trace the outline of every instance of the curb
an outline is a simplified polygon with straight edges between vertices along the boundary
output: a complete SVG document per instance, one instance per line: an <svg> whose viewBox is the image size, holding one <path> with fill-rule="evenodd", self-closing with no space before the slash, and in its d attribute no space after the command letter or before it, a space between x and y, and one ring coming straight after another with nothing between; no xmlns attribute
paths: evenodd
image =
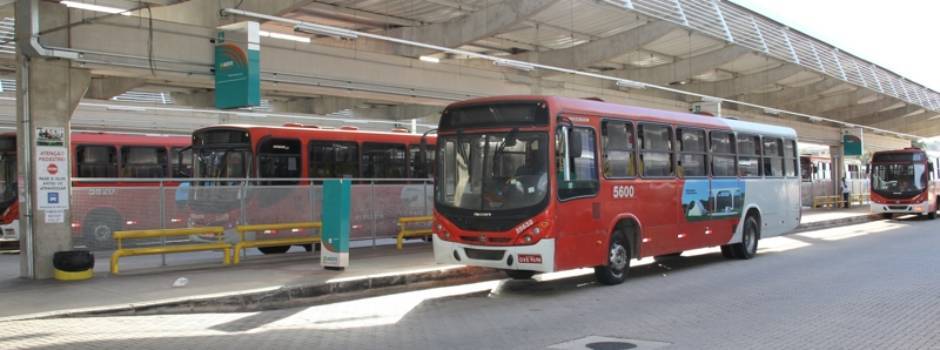
<svg viewBox="0 0 940 350"><path fill-rule="evenodd" d="M832 220L828 220L799 225L799 226L788 234L798 233L807 231L823 229L841 226L884 220L880 215L874 214L867 214L865 215L861 215L838 219Z"/></svg>
<svg viewBox="0 0 940 350"><path fill-rule="evenodd" d="M360 298L437 287L485 281L504 278L504 274L497 270L478 267L455 266L425 269L402 273L393 273L336 280L328 283L318 283L258 289L219 294L214 294L167 299L141 303L125 304L100 307L64 310L0 318L0 323L14 321L70 317L154 315L169 314L234 312L248 312L300 306L306 306L350 300Z"/></svg>

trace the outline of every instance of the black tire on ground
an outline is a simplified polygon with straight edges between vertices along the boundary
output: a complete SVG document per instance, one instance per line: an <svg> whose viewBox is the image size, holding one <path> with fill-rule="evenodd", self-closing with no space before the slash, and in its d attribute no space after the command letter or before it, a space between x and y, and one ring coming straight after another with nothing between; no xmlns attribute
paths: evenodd
<svg viewBox="0 0 940 350"><path fill-rule="evenodd" d="M290 248L289 244L288 246L284 246L262 247L258 247L258 250L265 255L277 254L281 254L286 253Z"/></svg>
<svg viewBox="0 0 940 350"><path fill-rule="evenodd" d="M682 253L681 251L679 252L672 253L660 255L654 257L654 261L655 261L659 262L672 260L680 257Z"/></svg>
<svg viewBox="0 0 940 350"><path fill-rule="evenodd" d="M724 257L728 259L737 259L737 255L736 257L735 252L732 248L732 245L722 245L721 248L721 252L723 256Z"/></svg>
<svg viewBox="0 0 940 350"><path fill-rule="evenodd" d="M630 261L632 258L632 247L629 241L621 231L617 230L611 234L611 237L605 265L595 267L595 276L600 283L607 285L614 285L619 284L626 280L629 270Z"/></svg>
<svg viewBox="0 0 940 350"><path fill-rule="evenodd" d="M304 244L303 247L307 252L316 251L320 251L321 247L321 244L319 243L315 243L317 244Z"/></svg>
<svg viewBox="0 0 940 350"><path fill-rule="evenodd" d="M760 236L760 227L757 220L754 216L748 216L744 222L742 237L742 241L738 243L732 244L730 248L737 259L749 259L756 255L758 243Z"/></svg>
<svg viewBox="0 0 940 350"><path fill-rule="evenodd" d="M507 276L515 280L520 280L531 279L536 272L528 270L504 270Z"/></svg>
<svg viewBox="0 0 940 350"><path fill-rule="evenodd" d="M889 219L889 220L893 218L894 214L890 213L881 213L881 217L884 219Z"/></svg>
<svg viewBox="0 0 940 350"><path fill-rule="evenodd" d="M82 226L82 234L84 242L89 250L107 250L112 249L116 246L113 237L113 232L121 230L123 226L120 217L115 213L100 211L91 213L87 215Z"/></svg>
<svg viewBox="0 0 940 350"><path fill-rule="evenodd" d="M929 220L933 220L936 219L937 215L936 211L931 212L927 213L927 217Z"/></svg>
<svg viewBox="0 0 940 350"><path fill-rule="evenodd" d="M78 272L93 269L95 264L94 255L90 252L86 250L72 250L70 251L62 251L54 253L53 258L53 264L56 269L68 272Z"/></svg>

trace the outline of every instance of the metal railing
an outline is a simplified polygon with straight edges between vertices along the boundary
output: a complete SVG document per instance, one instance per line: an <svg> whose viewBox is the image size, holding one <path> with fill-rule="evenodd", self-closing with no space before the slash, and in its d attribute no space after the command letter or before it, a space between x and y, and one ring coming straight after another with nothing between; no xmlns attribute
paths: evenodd
<svg viewBox="0 0 940 350"><path fill-rule="evenodd" d="M737 5L721 0L634 0L627 2L606 1L612 4L649 16L675 23L724 41L750 48L776 58L799 65L858 86L867 88L934 111L940 111L940 93L915 83L872 63L856 58L832 46Z"/></svg>
<svg viewBox="0 0 940 350"><path fill-rule="evenodd" d="M85 178L73 180L70 215L74 246L101 251L106 251L114 248L112 233L119 230L166 229L211 226L226 227L225 240L235 245L240 239L235 229L239 225L247 225L318 221L321 219L322 197L322 178L291 179L217 179L112 179ZM393 244L398 230L398 218L430 215L433 207L432 198L433 187L430 179L349 179L353 181L351 204L351 240L361 246ZM307 230L294 230L282 232L259 232L245 239L279 239L313 234ZM197 236L170 239L139 240L137 244L144 246L168 246L202 240Z"/></svg>

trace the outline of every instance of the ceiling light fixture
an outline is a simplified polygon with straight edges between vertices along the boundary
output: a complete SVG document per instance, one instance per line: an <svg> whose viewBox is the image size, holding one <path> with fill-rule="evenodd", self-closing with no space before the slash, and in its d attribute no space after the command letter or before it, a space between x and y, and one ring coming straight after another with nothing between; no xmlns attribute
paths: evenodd
<svg viewBox="0 0 940 350"><path fill-rule="evenodd" d="M339 39L345 39L350 40L358 38L358 34L353 31L307 23L302 23L294 25L294 31L317 35L321 35L333 37Z"/></svg>
<svg viewBox="0 0 940 350"><path fill-rule="evenodd" d="M311 43L311 38L304 36L300 36L282 33L265 31L261 30L263 31L259 31L259 36L264 37L292 41L304 43Z"/></svg>
<svg viewBox="0 0 940 350"><path fill-rule="evenodd" d="M502 67L506 67L520 70L528 72L533 70L536 68L532 65L524 62L508 60L493 60L494 65Z"/></svg>
<svg viewBox="0 0 940 350"><path fill-rule="evenodd" d="M419 60L424 62L433 63L439 63L440 61L440 59L436 57L432 56L427 56L421 55L423 56L419 56Z"/></svg>
<svg viewBox="0 0 940 350"><path fill-rule="evenodd" d="M113 14L120 14L126 16L130 16L131 14L128 9L125 9L107 6L98 5L85 3L84 2L70 1L66 0L59 3L70 8L74 8L84 10Z"/></svg>
<svg viewBox="0 0 940 350"><path fill-rule="evenodd" d="M647 86L647 84L640 82L629 80L618 80L617 82L616 80L616 85L621 88L634 89L645 89Z"/></svg>

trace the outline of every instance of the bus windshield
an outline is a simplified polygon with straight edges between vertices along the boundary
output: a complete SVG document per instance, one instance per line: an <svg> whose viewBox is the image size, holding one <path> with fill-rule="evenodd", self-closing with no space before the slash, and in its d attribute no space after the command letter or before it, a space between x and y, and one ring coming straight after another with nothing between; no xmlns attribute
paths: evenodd
<svg viewBox="0 0 940 350"><path fill-rule="evenodd" d="M196 154L195 178L245 178L248 173L248 159L250 158L248 150L242 149L221 148L197 149Z"/></svg>
<svg viewBox="0 0 940 350"><path fill-rule="evenodd" d="M926 165L922 163L918 164L904 163L890 163L886 164L874 164L872 172L872 189L879 194L891 197L908 197L918 194L924 190L927 186Z"/></svg>
<svg viewBox="0 0 940 350"><path fill-rule="evenodd" d="M547 133L541 132L519 132L515 129L507 133L484 133L468 135L463 134L444 136L438 138L439 162L438 182L436 197L438 203L450 207L464 209L489 211L515 209L533 206L543 201L548 191Z"/></svg>

